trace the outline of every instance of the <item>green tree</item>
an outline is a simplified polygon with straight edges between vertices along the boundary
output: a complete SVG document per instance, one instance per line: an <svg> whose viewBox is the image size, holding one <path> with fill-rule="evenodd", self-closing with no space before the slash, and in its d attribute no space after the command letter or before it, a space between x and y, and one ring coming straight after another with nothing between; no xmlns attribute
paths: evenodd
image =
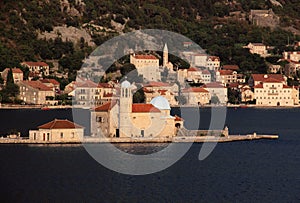
<svg viewBox="0 0 300 203"><path fill-rule="evenodd" d="M142 88L139 88L141 89L137 89L139 90L135 92L133 96L133 103L144 103L145 101L145 94Z"/></svg>
<svg viewBox="0 0 300 203"><path fill-rule="evenodd" d="M4 80L0 74L0 84L3 85L4 84Z"/></svg>
<svg viewBox="0 0 300 203"><path fill-rule="evenodd" d="M7 80L6 80L8 85L9 84L11 84L9 83L14 84L14 81L12 69L10 68L7 75Z"/></svg>

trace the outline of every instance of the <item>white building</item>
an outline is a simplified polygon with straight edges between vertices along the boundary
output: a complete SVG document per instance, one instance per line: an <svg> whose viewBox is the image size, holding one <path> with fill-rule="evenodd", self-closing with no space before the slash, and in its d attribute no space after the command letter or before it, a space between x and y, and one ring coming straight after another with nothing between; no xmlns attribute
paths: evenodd
<svg viewBox="0 0 300 203"><path fill-rule="evenodd" d="M289 106L298 105L299 103L299 90L293 87L290 87L282 83L282 81L271 78L267 78L269 79L264 80L264 82L254 86L254 94L256 101L256 105L261 106Z"/></svg>
<svg viewBox="0 0 300 203"><path fill-rule="evenodd" d="M49 74L49 65L47 63L43 62L22 62L21 65L25 67L28 67L31 73L38 74L36 75L42 76L44 74L46 76L50 75Z"/></svg>
<svg viewBox="0 0 300 203"><path fill-rule="evenodd" d="M198 83L210 83L211 81L211 75L209 71L207 70L202 70L199 68L192 67L188 69L179 69L177 72L177 79L179 83L184 84L187 80L187 82Z"/></svg>
<svg viewBox="0 0 300 203"><path fill-rule="evenodd" d="M19 96L21 100L28 104L47 104L49 105L57 103L57 101L53 100L55 96L55 92L52 88L47 86L41 82L39 81L21 81L18 83L20 91L20 95Z"/></svg>
<svg viewBox="0 0 300 203"><path fill-rule="evenodd" d="M213 70L215 71L219 69L220 67L220 58L216 56L209 56L207 59L206 66L209 70Z"/></svg>
<svg viewBox="0 0 300 203"><path fill-rule="evenodd" d="M182 94L186 99L186 104L191 105L202 105L209 104L210 100L210 96L209 91L203 88L199 87L194 87L196 88L190 88L184 89L182 90Z"/></svg>
<svg viewBox="0 0 300 203"><path fill-rule="evenodd" d="M244 48L248 48L251 54L257 54L263 56L261 57L266 57L268 55L267 46L262 43L250 43Z"/></svg>
<svg viewBox="0 0 300 203"><path fill-rule="evenodd" d="M161 74L159 68L159 59L152 55L140 55L132 54L134 55L130 55L130 63L134 65L135 65L136 68L138 72L138 74L143 75L143 78L149 81L160 81L161 79Z"/></svg>
<svg viewBox="0 0 300 203"><path fill-rule="evenodd" d="M288 52L284 51L286 52L283 52L283 58L286 60L290 60L295 62L299 62L300 60L300 52L298 51Z"/></svg>
<svg viewBox="0 0 300 203"><path fill-rule="evenodd" d="M226 104L228 101L227 92L227 88L222 85L222 83L217 82L213 82L204 85L203 88L209 91L210 95L210 100L213 96L217 96L219 100L220 104Z"/></svg>

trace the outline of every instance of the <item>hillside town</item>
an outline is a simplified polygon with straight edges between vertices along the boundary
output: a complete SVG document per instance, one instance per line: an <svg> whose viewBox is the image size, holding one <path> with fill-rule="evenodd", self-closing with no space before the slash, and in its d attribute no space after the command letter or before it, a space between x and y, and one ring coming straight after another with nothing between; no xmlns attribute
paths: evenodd
<svg viewBox="0 0 300 203"><path fill-rule="evenodd" d="M140 93L138 102L149 103L154 98L158 96L162 96L166 98L171 106L185 105L190 106L223 105L242 105L251 104L255 106L271 107L278 106L297 106L299 103L299 85L289 84L289 78L296 78L299 71L300 65L300 51L284 51L280 60L285 62L285 66L270 63L268 73L262 74L249 73L248 75L241 73L239 66L236 64L223 64L218 56L212 56L191 52L184 52L183 56L190 65L188 68L178 69L169 59L168 46L166 43L163 48L162 61L162 65L157 55L149 53L130 53L130 63L136 70L141 80L137 82L133 82L134 90ZM94 81L86 77L80 77L80 70L76 80L66 84L62 90L61 85L55 78L58 73L52 70L46 62L33 62L23 61L21 66L28 70L27 77L20 68L8 67L0 74L4 81L0 88L6 88L11 82L18 87L16 98L20 105L33 105L52 106L73 104L73 107L84 108L89 108L112 101L117 94L120 87L120 82L116 79L103 82L98 81ZM248 49L251 54L255 54L265 57L270 55L269 48L262 43L250 43L243 48ZM182 46L190 46L190 42L184 42ZM102 72L104 77L106 77L106 73Z"/></svg>

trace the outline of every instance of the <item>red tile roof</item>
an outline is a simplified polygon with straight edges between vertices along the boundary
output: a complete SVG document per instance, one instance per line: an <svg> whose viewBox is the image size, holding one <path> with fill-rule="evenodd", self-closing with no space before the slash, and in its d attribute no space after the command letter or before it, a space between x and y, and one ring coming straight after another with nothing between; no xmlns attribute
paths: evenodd
<svg viewBox="0 0 300 203"><path fill-rule="evenodd" d="M110 110L116 105L116 101L111 101L113 102L109 102L104 104L100 106L95 108L94 110L97 111L105 111L106 112Z"/></svg>
<svg viewBox="0 0 300 203"><path fill-rule="evenodd" d="M208 91L203 88L199 87L194 87L196 88L191 88L183 89L182 92L197 92L208 93Z"/></svg>
<svg viewBox="0 0 300 203"><path fill-rule="evenodd" d="M31 62L24 62L21 64L25 64L29 66L49 66L47 63L43 62L33 62L29 61Z"/></svg>
<svg viewBox="0 0 300 203"><path fill-rule="evenodd" d="M113 88L113 86L107 83L98 83L98 87L101 88Z"/></svg>
<svg viewBox="0 0 300 203"><path fill-rule="evenodd" d="M175 116L175 121L182 121L184 120L180 117L176 115Z"/></svg>
<svg viewBox="0 0 300 203"><path fill-rule="evenodd" d="M152 81L150 82L144 86L147 87L163 87L170 86L170 84L168 83L160 82L156 82Z"/></svg>
<svg viewBox="0 0 300 203"><path fill-rule="evenodd" d="M53 79L41 79L43 80L39 80L43 83L50 83L54 85L59 85L60 84L57 80Z"/></svg>
<svg viewBox="0 0 300 203"><path fill-rule="evenodd" d="M232 70L236 71L239 70L239 66L237 65L224 65L223 64L222 69L227 70Z"/></svg>
<svg viewBox="0 0 300 203"><path fill-rule="evenodd" d="M220 58L217 56L210 56L207 58L213 61L220 61Z"/></svg>
<svg viewBox="0 0 300 203"><path fill-rule="evenodd" d="M76 81L76 87L87 87L87 88L91 87L95 87L95 89L98 85L94 82L89 80L87 80L83 82L79 82L77 83Z"/></svg>
<svg viewBox="0 0 300 203"><path fill-rule="evenodd" d="M152 91L144 87L143 90L145 93L153 93L155 91Z"/></svg>
<svg viewBox="0 0 300 203"><path fill-rule="evenodd" d="M207 70L202 70L202 74L210 74L208 75L212 74Z"/></svg>
<svg viewBox="0 0 300 203"><path fill-rule="evenodd" d="M189 67L191 68L187 69L187 71L192 72L196 71L200 71L200 69L193 67Z"/></svg>
<svg viewBox="0 0 300 203"><path fill-rule="evenodd" d="M263 84L259 84L253 87L255 89L259 89L263 88Z"/></svg>
<svg viewBox="0 0 300 203"><path fill-rule="evenodd" d="M159 113L160 111L159 109L155 107L151 104L132 104L132 112L135 113L144 113L148 112L155 113Z"/></svg>
<svg viewBox="0 0 300 203"><path fill-rule="evenodd" d="M68 120L62 120L56 119L52 121L47 123L37 127L39 128L37 129L70 129L81 128L85 128L75 123Z"/></svg>
<svg viewBox="0 0 300 203"><path fill-rule="evenodd" d="M15 73L22 73L23 75L23 71L21 69L17 68L12 68L12 72ZM11 70L9 69L11 68L7 68L2 72L7 71Z"/></svg>
<svg viewBox="0 0 300 203"><path fill-rule="evenodd" d="M151 55L133 55L134 58L139 59L156 60L158 60L155 56Z"/></svg>
<svg viewBox="0 0 300 203"><path fill-rule="evenodd" d="M21 82L25 85L31 86L33 88L43 91L53 91L52 88L49 87L42 83L43 82L37 81L23 81Z"/></svg>
<svg viewBox="0 0 300 203"><path fill-rule="evenodd" d="M278 80L282 82L284 82L285 81L283 75L279 74L252 74L251 76L253 79L255 81L260 82L258 81L264 82L266 79L271 78Z"/></svg>
<svg viewBox="0 0 300 203"><path fill-rule="evenodd" d="M219 70L220 75L232 75L233 73L233 71L231 70Z"/></svg>
<svg viewBox="0 0 300 203"><path fill-rule="evenodd" d="M282 83L282 81L280 80L278 80L274 78L268 78L264 80L263 83Z"/></svg>

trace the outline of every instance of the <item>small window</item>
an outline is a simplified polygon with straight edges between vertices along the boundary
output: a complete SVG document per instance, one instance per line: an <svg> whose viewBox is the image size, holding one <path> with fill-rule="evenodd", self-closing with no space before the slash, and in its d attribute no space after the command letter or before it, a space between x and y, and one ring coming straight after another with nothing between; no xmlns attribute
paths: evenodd
<svg viewBox="0 0 300 203"><path fill-rule="evenodd" d="M75 133L73 131L71 134L71 138L74 138L75 137Z"/></svg>
<svg viewBox="0 0 300 203"><path fill-rule="evenodd" d="M60 134L61 139L63 139L63 135L64 136L62 131Z"/></svg>

